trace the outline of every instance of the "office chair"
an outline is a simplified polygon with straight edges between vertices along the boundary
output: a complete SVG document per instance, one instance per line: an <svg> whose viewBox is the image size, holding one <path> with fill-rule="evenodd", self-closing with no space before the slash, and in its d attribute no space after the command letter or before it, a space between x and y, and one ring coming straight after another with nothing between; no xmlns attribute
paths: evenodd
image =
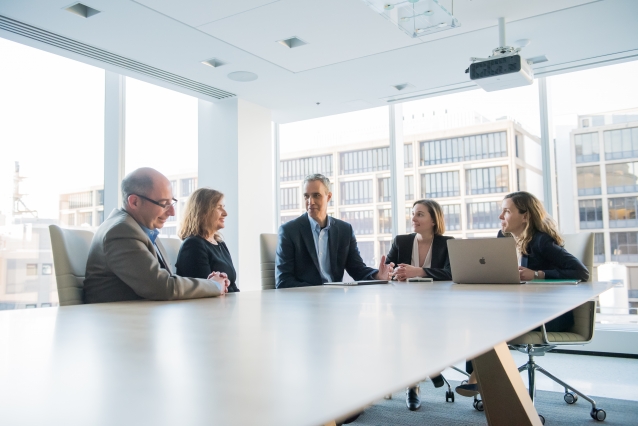
<svg viewBox="0 0 638 426"><path fill-rule="evenodd" d="M177 258L182 241L178 238L166 237L160 237L161 244L167 257L166 261L169 263L172 274L176 272L176 264Z"/></svg>
<svg viewBox="0 0 638 426"><path fill-rule="evenodd" d="M86 230L79 230L63 229L56 225L50 225L49 227L58 294L59 302L61 306L65 306L83 304L83 284L85 276L87 260L90 246L93 238L93 232Z"/></svg>
<svg viewBox="0 0 638 426"><path fill-rule="evenodd" d="M532 331L516 338L507 344L512 348L528 355L528 360L523 366L519 367L519 372L526 370L528 374L529 384L529 394L533 403L535 396L535 371L539 372L565 388L564 399L567 404L573 404L577 401L579 396L588 401L592 406L590 416L596 421L604 421L606 417L606 412L596 407L595 401L589 397L545 370L535 362L534 357L541 356L560 345L583 345L588 343L593 339L595 320L595 301L589 301L572 311L574 315L574 326L566 332L547 332L543 324L540 331ZM593 268L594 233L581 233L564 236L566 250L580 260L590 272L589 282L592 278ZM540 416L542 423L546 423L544 417Z"/></svg>
<svg viewBox="0 0 638 426"><path fill-rule="evenodd" d="M260 234L260 259L262 290L274 289L276 288L275 277L275 262L276 250L278 242L278 234L265 234Z"/></svg>

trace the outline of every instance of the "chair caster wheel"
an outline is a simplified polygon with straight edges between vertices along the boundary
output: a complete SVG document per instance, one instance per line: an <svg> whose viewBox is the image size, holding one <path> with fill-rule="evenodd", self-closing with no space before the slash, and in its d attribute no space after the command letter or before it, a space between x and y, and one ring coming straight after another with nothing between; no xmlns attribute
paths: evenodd
<svg viewBox="0 0 638 426"><path fill-rule="evenodd" d="M475 409L482 412L483 410L484 412L484 406L482 400L478 399L474 401L473 405Z"/></svg>
<svg viewBox="0 0 638 426"><path fill-rule="evenodd" d="M445 394L446 400L446 402L453 402L455 401L455 397L454 392L450 391L446 391L446 396Z"/></svg>
<svg viewBox="0 0 638 426"><path fill-rule="evenodd" d="M541 422L541 424L545 425L543 424L545 424L545 420L544 416L540 415L539 414L539 418Z"/></svg>
<svg viewBox="0 0 638 426"><path fill-rule="evenodd" d="M578 400L578 396L576 394L569 392L568 392L564 394L564 401L568 404L573 404Z"/></svg>
<svg viewBox="0 0 638 426"><path fill-rule="evenodd" d="M391 400L392 398L392 394L387 394L389 395L385 395L384 398L386 400Z"/></svg>
<svg viewBox="0 0 638 426"><path fill-rule="evenodd" d="M592 412L591 410L590 415L594 420L600 421L604 421L606 417L606 412L602 409L592 408Z"/></svg>

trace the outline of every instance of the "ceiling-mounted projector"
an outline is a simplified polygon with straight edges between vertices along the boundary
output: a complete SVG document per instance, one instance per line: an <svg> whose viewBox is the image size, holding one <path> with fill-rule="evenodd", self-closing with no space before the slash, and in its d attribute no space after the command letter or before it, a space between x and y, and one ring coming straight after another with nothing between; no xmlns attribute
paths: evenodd
<svg viewBox="0 0 638 426"><path fill-rule="evenodd" d="M499 18L499 44L501 47L494 48L492 54L489 58L479 58L473 57L469 59L473 62L466 71L470 73L470 79L486 91L493 91L529 85L533 83L534 74L531 66L532 62L522 58L520 54L521 48L515 48L506 45L505 36L505 22L504 18Z"/></svg>

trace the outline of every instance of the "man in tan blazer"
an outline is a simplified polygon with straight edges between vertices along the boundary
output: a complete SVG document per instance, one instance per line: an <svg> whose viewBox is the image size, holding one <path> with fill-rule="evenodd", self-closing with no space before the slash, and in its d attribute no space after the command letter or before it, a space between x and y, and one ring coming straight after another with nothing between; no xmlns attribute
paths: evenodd
<svg viewBox="0 0 638 426"><path fill-rule="evenodd" d="M225 274L211 271L208 279L187 278L178 276L171 273L166 254L157 236L169 217L175 215L174 205L177 201L173 197L170 181L162 174L151 168L140 168L127 175L122 182L123 208L114 210L98 229L90 247L84 284L84 303L98 303L145 299L154 300L176 300L219 296L225 293L229 283Z"/></svg>

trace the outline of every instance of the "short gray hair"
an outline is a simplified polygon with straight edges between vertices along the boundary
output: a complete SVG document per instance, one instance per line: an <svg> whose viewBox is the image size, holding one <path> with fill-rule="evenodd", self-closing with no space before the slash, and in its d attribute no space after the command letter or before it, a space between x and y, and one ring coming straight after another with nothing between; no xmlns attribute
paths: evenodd
<svg viewBox="0 0 638 426"><path fill-rule="evenodd" d="M130 173L123 179L121 183L122 200L125 207L128 203L128 196L134 194L143 195L145 196L153 190L153 178L147 173L141 173L137 170Z"/></svg>
<svg viewBox="0 0 638 426"><path fill-rule="evenodd" d="M303 186L304 186L309 182L315 181L319 181L322 182L328 192L330 192L330 181L328 178L321 174L311 174L306 176L303 182Z"/></svg>

